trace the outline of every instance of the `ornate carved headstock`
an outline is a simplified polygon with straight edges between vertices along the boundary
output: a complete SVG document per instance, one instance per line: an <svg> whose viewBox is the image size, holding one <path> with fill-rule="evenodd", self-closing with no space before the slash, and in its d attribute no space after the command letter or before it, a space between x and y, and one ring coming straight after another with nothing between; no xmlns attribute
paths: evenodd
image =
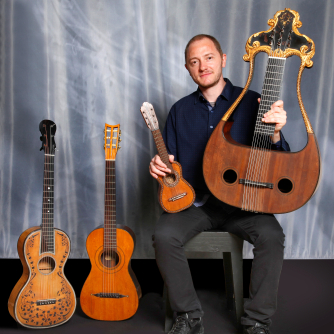
<svg viewBox="0 0 334 334"><path fill-rule="evenodd" d="M306 129L308 133L314 133L302 100L300 89L301 79L302 73L305 67L310 67L314 64L311 59L315 53L315 46L313 40L305 35L300 34L298 30L303 24L299 19L299 13L286 7L285 10L277 11L273 18L268 20L269 30L256 33L250 36L247 41L245 46L247 54L243 56L244 61L249 61L250 65L248 79L242 92L222 118L223 121L227 121L247 91L250 85L253 76L255 60L255 55L260 52L265 52L271 57L276 57L282 59L295 55L299 56L301 60L297 80L297 95L300 108L304 121Z"/></svg>
<svg viewBox="0 0 334 334"><path fill-rule="evenodd" d="M142 115L148 127L152 132L159 129L159 126L157 118L153 107L152 104L148 103L149 102L144 102L140 109Z"/></svg>
<svg viewBox="0 0 334 334"><path fill-rule="evenodd" d="M120 134L121 136L120 124L116 125L113 125L105 124L104 137L105 160L114 160L116 159L116 155L118 151L121 147L119 145L120 141L121 143Z"/></svg>
<svg viewBox="0 0 334 334"><path fill-rule="evenodd" d="M263 51L267 53L268 55L286 58L293 55L296 55L300 57L304 66L310 67L314 64L310 59L314 56L315 50L314 42L308 37L299 33L298 28L302 27L302 23L299 19L299 13L293 10L286 8L286 9L279 11L275 14L273 19L268 19L269 30L256 33L249 37L248 41L246 43L246 50L247 54L242 58L246 61L249 61L258 52Z"/></svg>
<svg viewBox="0 0 334 334"><path fill-rule="evenodd" d="M56 130L56 125L53 121L49 120L42 120L39 125L39 129L42 135L40 138L42 142L42 147L39 149L44 151L45 154L50 154L54 155L56 146L55 140L54 138Z"/></svg>

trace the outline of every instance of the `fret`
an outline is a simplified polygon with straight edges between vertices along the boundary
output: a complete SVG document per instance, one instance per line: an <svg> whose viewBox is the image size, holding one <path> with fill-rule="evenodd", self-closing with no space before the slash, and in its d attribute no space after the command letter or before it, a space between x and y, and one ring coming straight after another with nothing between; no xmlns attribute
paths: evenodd
<svg viewBox="0 0 334 334"><path fill-rule="evenodd" d="M272 99L273 95L277 95L275 94L279 95L280 92L279 91L269 90L265 90L267 91L261 94L261 99L265 98L263 97L268 97Z"/></svg>

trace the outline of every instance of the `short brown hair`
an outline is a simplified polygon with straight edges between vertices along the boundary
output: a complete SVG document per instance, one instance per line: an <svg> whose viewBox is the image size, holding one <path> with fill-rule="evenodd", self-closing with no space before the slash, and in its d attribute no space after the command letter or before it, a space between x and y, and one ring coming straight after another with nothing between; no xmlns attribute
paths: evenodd
<svg viewBox="0 0 334 334"><path fill-rule="evenodd" d="M221 48L220 44L215 37L211 36L212 35L203 34L199 34L190 39L190 40L187 44L185 50L185 61L187 61L187 53L190 46L193 42L201 40L205 38L207 38L211 40L214 44L217 50L222 56L223 52Z"/></svg>

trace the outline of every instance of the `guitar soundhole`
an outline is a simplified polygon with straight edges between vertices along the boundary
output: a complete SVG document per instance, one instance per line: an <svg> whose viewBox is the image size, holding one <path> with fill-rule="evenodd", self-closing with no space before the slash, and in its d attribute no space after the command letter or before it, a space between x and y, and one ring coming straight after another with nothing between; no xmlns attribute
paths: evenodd
<svg viewBox="0 0 334 334"><path fill-rule="evenodd" d="M173 187L179 182L179 178L180 178L178 173L174 170L173 172L164 176L163 181L164 179L164 184L168 187Z"/></svg>
<svg viewBox="0 0 334 334"><path fill-rule="evenodd" d="M234 170L230 169L226 170L223 174L223 178L226 183L231 184L235 183L237 179L237 174Z"/></svg>
<svg viewBox="0 0 334 334"><path fill-rule="evenodd" d="M119 262L119 256L117 252L112 250L108 251L108 250L101 254L101 261L102 265L108 268L113 268L117 266Z"/></svg>
<svg viewBox="0 0 334 334"><path fill-rule="evenodd" d="M291 180L283 178L278 183L278 188L281 192L286 194L292 191L293 187L293 182L292 184Z"/></svg>
<svg viewBox="0 0 334 334"><path fill-rule="evenodd" d="M174 183L176 179L175 175L171 173L171 174L166 175L165 178L165 179L168 184L172 184Z"/></svg>
<svg viewBox="0 0 334 334"><path fill-rule="evenodd" d="M52 273L55 268L55 261L52 257L46 256L47 257L43 257L38 263L38 270L43 274L47 275L51 273Z"/></svg>

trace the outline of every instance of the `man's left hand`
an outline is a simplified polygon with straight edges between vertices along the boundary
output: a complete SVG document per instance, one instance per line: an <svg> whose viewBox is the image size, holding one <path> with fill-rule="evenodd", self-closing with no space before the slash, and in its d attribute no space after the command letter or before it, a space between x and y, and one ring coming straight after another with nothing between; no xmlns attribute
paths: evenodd
<svg viewBox="0 0 334 334"><path fill-rule="evenodd" d="M278 142L281 138L280 137L280 131L284 126L286 123L287 115L285 110L284 109L284 104L282 100L277 101L271 105L271 109L266 113L263 115L262 122L267 123L274 123L276 124L274 134L272 139L274 143ZM259 101L260 103L260 98Z"/></svg>

